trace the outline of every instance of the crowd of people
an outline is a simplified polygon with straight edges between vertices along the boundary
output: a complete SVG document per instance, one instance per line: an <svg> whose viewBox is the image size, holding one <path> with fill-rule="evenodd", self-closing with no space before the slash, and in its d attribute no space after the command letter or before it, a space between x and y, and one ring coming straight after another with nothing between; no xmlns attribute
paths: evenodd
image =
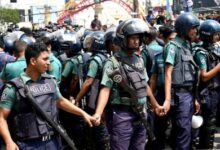
<svg viewBox="0 0 220 150"><path fill-rule="evenodd" d="M12 29L1 35L0 44L0 91L1 95L0 104L0 149L13 150L59 150L63 149L94 150L142 150L146 149L159 150L170 148L179 150L202 149L213 149L215 129L220 125L220 96L218 92L220 88L220 23L213 19L206 19L202 21L191 13L182 13L175 20L166 18L161 15L157 18L156 25L152 23L152 15L150 11L145 20L134 18L121 21L117 26L103 27L96 14L91 24L91 29L86 29L78 26L51 24L43 29L32 31L28 28ZM195 114L203 117L203 124L198 128L192 128L192 118ZM54 128L53 124L61 128ZM32 100L37 106L33 105Z"/></svg>

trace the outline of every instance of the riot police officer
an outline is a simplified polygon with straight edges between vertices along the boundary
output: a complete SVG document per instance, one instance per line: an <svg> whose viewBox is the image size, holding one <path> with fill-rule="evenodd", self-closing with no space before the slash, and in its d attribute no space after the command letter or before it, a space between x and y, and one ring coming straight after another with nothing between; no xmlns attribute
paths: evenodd
<svg viewBox="0 0 220 150"><path fill-rule="evenodd" d="M24 84L26 85L33 96L36 102L41 108L53 121L58 122L57 113L57 107L69 112L76 114L83 117L86 122L92 126L91 121L95 121L92 117L71 103L60 94L58 87L53 77L45 73L48 69L50 63L49 60L49 54L46 46L42 43L35 43L35 44L28 46L25 52L27 67L25 71L18 77L10 81L11 84L7 84L5 88L1 97L0 104L0 133L4 140L6 144L6 149L27 149L42 150L49 149L58 150L62 149L62 145L60 144L59 135L56 134L54 129L40 116L27 100L24 90ZM8 119L9 123L6 123Z"/></svg>
<svg viewBox="0 0 220 150"><path fill-rule="evenodd" d="M152 94L150 89L147 83L148 77L145 69L143 64L143 60L138 56L135 53L140 47L142 43L143 34L149 31L149 28L143 20L135 18L121 22L116 30L116 37L120 46L120 50L115 53L113 57L112 57L106 62L101 83L102 87L99 94L98 104L96 110L95 116L97 120L97 126L100 122L100 117L102 114L104 109L107 104L109 99L109 106L106 113L107 117L106 118L107 123L110 134L110 146L112 150L116 150L133 149L143 150L145 146L146 134L145 129L143 125L140 121L140 117L134 112L133 107L130 100L131 96L128 92L116 83L118 81L123 81L120 79L125 78L130 88L135 89L138 98L137 103L140 104L144 112L146 111L145 107L147 98L147 94L150 98L150 102L155 109L157 113L162 112L162 107L159 106L156 101ZM123 76L117 77L113 80L110 76L114 71L119 69L124 71Z"/></svg>
<svg viewBox="0 0 220 150"><path fill-rule="evenodd" d="M90 59L87 63L88 67L85 80L76 98L76 103L80 103L84 96L88 97L87 98L87 104L86 108L88 113L92 115L93 114L95 113L96 103L97 103L98 95L100 88L100 83L102 76L102 72L104 64L107 58L107 52L104 41L104 32L100 31L95 31L88 37L86 37L85 41L89 43L84 44L89 46L88 48L92 53L92 55ZM108 150L109 148L109 136L106 127L104 123L103 123L99 126L93 127L91 130L91 135L88 136L92 139L91 140L95 139L97 140L92 142L95 143L95 145L93 149Z"/></svg>
<svg viewBox="0 0 220 150"><path fill-rule="evenodd" d="M4 67L7 63L15 61L15 57L12 56L8 54L4 51L5 47L5 45L0 39L0 71L1 73ZM1 78L0 80L0 90L2 88L3 84L3 82Z"/></svg>
<svg viewBox="0 0 220 150"><path fill-rule="evenodd" d="M22 73L26 67L25 52L25 48L26 50L27 45L24 41L16 40L14 44L14 48L13 53L16 58L16 61L8 63L5 65L1 73L1 79L5 82L9 81L14 78L19 76L21 72Z"/></svg>
<svg viewBox="0 0 220 150"><path fill-rule="evenodd" d="M164 64L163 51L159 52L158 51L155 55L155 62L152 67L151 73L152 73L149 84L157 100L160 105L163 105L165 93L164 92ZM153 142L152 149L158 150L166 148L165 147L166 133L165 135L166 130L170 124L170 118L168 114L166 116L162 117L154 116L154 124L153 122L154 127L154 131L156 138L155 142ZM163 39L164 43L167 44L170 40L175 38L175 34L174 27L164 26L163 25L163 30L161 30L160 34L160 38Z"/></svg>
<svg viewBox="0 0 220 150"><path fill-rule="evenodd" d="M40 41L42 41L47 47L50 54L50 66L48 71L46 72L49 74L54 76L55 77L58 84L59 85L61 81L62 65L60 61L55 57L51 50L52 48L52 42L49 37L43 36L45 37L41 37L37 40Z"/></svg>
<svg viewBox="0 0 220 150"><path fill-rule="evenodd" d="M109 54L111 54L111 55L115 53L119 48L116 43L115 38L115 34L116 30L115 32L116 28L114 27L110 28L105 32L104 38L104 42L106 46L106 48Z"/></svg>
<svg viewBox="0 0 220 150"><path fill-rule="evenodd" d="M217 108L217 104L219 103L220 97L219 91L220 89L220 73L219 75L220 68L219 57L217 57L214 53L216 50L214 45L219 39L220 28L220 24L216 21L212 20L205 20L201 25L199 29L199 36L202 42L203 42L201 46L202 47L197 47L195 50L195 60L197 63L200 69L201 73L200 78L201 76L200 86L199 93L200 91L201 111L201 115L202 115L204 119L204 123L200 131L200 143L199 148L206 149L213 149L214 139L214 135L216 127L215 126L215 120Z"/></svg>
<svg viewBox="0 0 220 150"><path fill-rule="evenodd" d="M61 91L64 95L65 97L70 98L68 97L73 95L72 94L69 90L70 86L70 82L72 78L72 72L74 65L75 57L81 50L81 44L80 39L75 35L77 34L64 34L60 40L60 47L62 51L66 54L66 56L65 60L61 61L64 65L64 68L62 72ZM76 97L76 94L75 95Z"/></svg>
<svg viewBox="0 0 220 150"><path fill-rule="evenodd" d="M59 38L60 46L61 50L66 54L67 58L63 60L64 68L62 72L62 76L61 81L60 90L64 97L70 99L72 102L74 96L75 98L79 91L79 88L75 88L75 90L72 90L75 83L79 83L77 82L73 83L71 81L73 77L72 71L78 68L80 66L76 66L77 59L81 53L81 44L80 39L75 35L77 34L72 34L68 33L70 34L64 34L60 40ZM81 118L75 115L68 113L69 112L60 111L60 119L61 123L66 129L70 135L71 138L74 139L77 148L80 149L84 149L85 145L85 138L84 140L85 135L84 130L84 126Z"/></svg>
<svg viewBox="0 0 220 150"><path fill-rule="evenodd" d="M168 43L165 47L164 51L165 69L165 100L163 106L165 107L165 111L168 111L170 109L171 101L172 100L174 108L171 111L172 126L173 130L173 147L176 149L190 149L191 137L191 124L192 116L194 112L193 108L194 106L194 96L193 87L195 82L196 76L196 66L193 60L192 51L192 42L196 39L197 33L197 28L200 24L199 20L195 16L190 13L184 13L177 18L175 23L175 27L177 34L176 38Z"/></svg>

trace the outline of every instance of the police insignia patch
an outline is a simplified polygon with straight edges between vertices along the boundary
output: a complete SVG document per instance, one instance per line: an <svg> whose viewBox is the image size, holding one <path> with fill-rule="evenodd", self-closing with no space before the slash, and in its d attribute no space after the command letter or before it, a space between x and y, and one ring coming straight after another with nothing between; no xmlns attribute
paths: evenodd
<svg viewBox="0 0 220 150"><path fill-rule="evenodd" d="M89 66L89 68L90 70L93 66L91 63Z"/></svg>
<svg viewBox="0 0 220 150"><path fill-rule="evenodd" d="M0 101L4 101L7 95L7 94L3 92L1 96Z"/></svg>
<svg viewBox="0 0 220 150"><path fill-rule="evenodd" d="M136 68L138 68L140 70L144 69L143 68L143 67L142 63L137 63L135 64Z"/></svg>
<svg viewBox="0 0 220 150"><path fill-rule="evenodd" d="M174 54L173 53L175 52L173 47L172 47L169 49L170 53Z"/></svg>
<svg viewBox="0 0 220 150"><path fill-rule="evenodd" d="M108 67L107 69L106 67L106 72L108 75L112 74L113 70L113 68L112 67Z"/></svg>
<svg viewBox="0 0 220 150"><path fill-rule="evenodd" d="M120 83L122 80L122 76L120 75L116 75L113 77L113 81L117 83Z"/></svg>
<svg viewBox="0 0 220 150"><path fill-rule="evenodd" d="M205 59L201 59L201 63L204 64L206 64L206 60Z"/></svg>

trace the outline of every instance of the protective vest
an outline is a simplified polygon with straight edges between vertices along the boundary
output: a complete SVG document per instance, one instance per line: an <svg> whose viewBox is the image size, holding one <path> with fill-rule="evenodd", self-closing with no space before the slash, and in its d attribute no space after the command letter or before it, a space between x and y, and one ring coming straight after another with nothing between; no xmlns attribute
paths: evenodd
<svg viewBox="0 0 220 150"><path fill-rule="evenodd" d="M102 72L104 64L107 59L107 54L103 53L98 53L94 55L88 62L95 61L98 65L98 70L94 80L90 88L90 92L89 90L87 97L88 95L88 107L92 108L93 109L97 108L96 107L96 105L98 97L99 92L101 87L100 88L100 84L102 76ZM100 58L101 62L99 62L96 58L96 57Z"/></svg>
<svg viewBox="0 0 220 150"><path fill-rule="evenodd" d="M113 65L113 70L119 68L123 79L126 81L127 81L128 85L137 92L136 94L138 98L146 97L146 93L147 83L146 78L145 80L144 68L143 64L140 58L136 55L134 55L133 63L131 62L127 62L124 58L119 56L117 52L111 59L112 59ZM130 93L127 92L121 87L114 82L114 85L113 85L116 89L118 88L121 100L122 103L127 100L128 101L131 97ZM132 64L135 64L135 66L130 65ZM114 92L113 90L112 92Z"/></svg>
<svg viewBox="0 0 220 150"><path fill-rule="evenodd" d="M79 53L76 58L77 61L79 65L79 67L78 72L79 70L78 75L81 80L82 78L82 81L85 81L87 73L87 64L86 66L87 63L90 59L91 55L88 53ZM83 57L82 58L82 61L80 61L79 56Z"/></svg>
<svg viewBox="0 0 220 150"><path fill-rule="evenodd" d="M53 128L48 125L46 121L36 114L35 109L30 105L26 99L24 88L24 84L21 78L19 77L10 81L9 83L15 86L17 90L16 89L16 93L18 104L18 110L13 110L11 116L9 117L10 123L9 122L10 128L11 131L12 129L13 137L17 140L25 140L37 138L41 137L42 135L46 135L48 134L53 135L54 133ZM51 76L47 75L42 75L41 79L40 80L35 82L29 80L26 84L29 88L38 105L44 110L44 112L56 122L57 122L57 116L58 111L56 105L56 88L55 81Z"/></svg>
<svg viewBox="0 0 220 150"><path fill-rule="evenodd" d="M145 44L142 48L142 54L144 58L145 56L146 62L145 66L149 77L151 76L151 72L152 66L154 62L154 58L155 58L153 49L150 48L146 45Z"/></svg>
<svg viewBox="0 0 220 150"><path fill-rule="evenodd" d="M172 74L172 87L184 87L193 86L194 82L196 78L196 69L195 67L196 65L193 59L193 57L190 51L190 50L187 49L180 45L176 42L175 41L171 41L171 43L178 47L178 48L182 50L180 50L178 51L176 59L176 64L175 62Z"/></svg>
<svg viewBox="0 0 220 150"><path fill-rule="evenodd" d="M207 67L207 72L211 70L217 65L218 65L219 62L220 64L220 58L216 57L212 51L203 49L204 48L198 48L195 53L195 54L199 52L203 52L201 53L205 54L207 62L206 61ZM206 88L213 89L218 88L220 85L220 73L218 73L218 74L209 80L205 82L201 80L200 86L200 90L202 90Z"/></svg>
<svg viewBox="0 0 220 150"><path fill-rule="evenodd" d="M157 79L157 87L164 87L164 70L165 66L163 56L162 58L163 52L162 50L161 52L159 52L155 53L155 66L156 64L158 69L157 76L158 76Z"/></svg>

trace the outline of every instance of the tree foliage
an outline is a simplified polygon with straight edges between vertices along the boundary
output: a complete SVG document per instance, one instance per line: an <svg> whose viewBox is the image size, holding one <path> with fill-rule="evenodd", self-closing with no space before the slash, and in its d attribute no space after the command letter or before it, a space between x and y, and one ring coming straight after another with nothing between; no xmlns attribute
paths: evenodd
<svg viewBox="0 0 220 150"><path fill-rule="evenodd" d="M5 8L0 8L0 21L6 22L10 22L17 23L20 21L19 11L17 9Z"/></svg>

